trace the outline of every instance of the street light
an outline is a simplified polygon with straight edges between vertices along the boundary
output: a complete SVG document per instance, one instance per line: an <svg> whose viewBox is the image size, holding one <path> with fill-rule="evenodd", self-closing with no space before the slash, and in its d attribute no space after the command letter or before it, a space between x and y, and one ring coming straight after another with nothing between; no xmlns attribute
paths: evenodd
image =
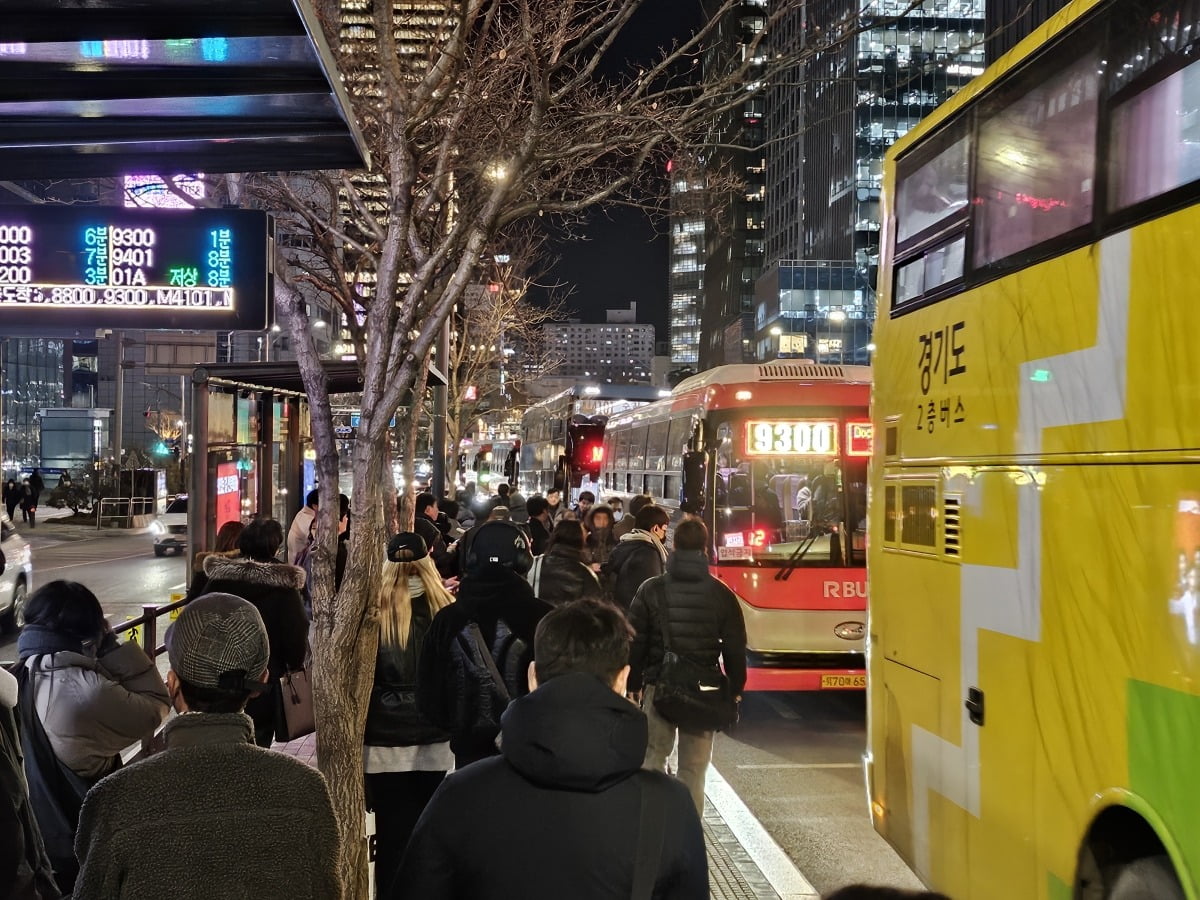
<svg viewBox="0 0 1200 900"><path fill-rule="evenodd" d="M770 334L776 337L781 336L783 332L781 327L777 326L773 326L770 330Z"/></svg>

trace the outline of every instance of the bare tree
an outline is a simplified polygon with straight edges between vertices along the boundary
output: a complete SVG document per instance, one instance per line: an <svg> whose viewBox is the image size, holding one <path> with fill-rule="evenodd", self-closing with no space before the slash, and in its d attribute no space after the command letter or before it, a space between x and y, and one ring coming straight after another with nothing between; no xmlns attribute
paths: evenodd
<svg viewBox="0 0 1200 900"><path fill-rule="evenodd" d="M325 23L374 158L371 173L316 173L236 178L229 188L235 199L245 191L279 214L293 240L279 251L276 295L306 387L321 485L338 484L338 454L326 381L306 307L313 290L341 309L349 326L362 378L361 413L352 462L355 517L349 568L335 602L332 571L336 504L321 504L313 585L315 676L320 765L330 785L343 839L342 880L350 897L366 896L361 743L377 645L377 587L387 528L394 527L395 506L389 466L388 427L393 414L411 409L424 384L439 331L475 279L481 257L504 230L544 217L568 220L601 203L647 203L643 180L682 148L700 143L711 118L744 102L750 90L796 62L764 56L763 35L800 0L776 3L763 17L764 31L745 35L745 51L722 72L699 83L700 57L717 36L716 25L742 0L719 0L705 24L643 67L625 71L611 58L614 43L646 0L445 0L438 11L425 1L412 14L397 0L364 0L350 5L340 32L334 3L323 4Z"/></svg>
<svg viewBox="0 0 1200 900"><path fill-rule="evenodd" d="M456 460L466 437L480 418L495 411L512 411L523 403L532 380L552 374L561 362L561 356L544 342L542 325L561 318L563 310L560 301L536 306L526 299L531 280L524 273L532 248L526 246L514 254L493 253L482 273L484 280L467 291L450 315L450 351L448 365L447 451L451 460Z"/></svg>

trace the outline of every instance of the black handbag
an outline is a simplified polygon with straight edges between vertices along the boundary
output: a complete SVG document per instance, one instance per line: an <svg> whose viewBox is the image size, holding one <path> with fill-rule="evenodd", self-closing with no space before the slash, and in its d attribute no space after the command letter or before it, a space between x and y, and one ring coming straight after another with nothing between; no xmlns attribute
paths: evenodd
<svg viewBox="0 0 1200 900"><path fill-rule="evenodd" d="M669 609L666 583L669 575L657 582L657 604L660 614L664 654L657 681L654 685L653 705L658 714L669 722L686 731L724 731L737 721L737 702L733 694L727 677L719 668L702 665L674 652L671 648Z"/></svg>

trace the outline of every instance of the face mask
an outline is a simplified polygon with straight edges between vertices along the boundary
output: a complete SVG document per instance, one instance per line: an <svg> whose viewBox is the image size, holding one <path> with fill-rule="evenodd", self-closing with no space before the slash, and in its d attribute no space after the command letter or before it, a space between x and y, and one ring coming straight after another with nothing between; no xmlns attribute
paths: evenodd
<svg viewBox="0 0 1200 900"><path fill-rule="evenodd" d="M623 512L620 510L613 510L613 516L614 522L620 522L623 517Z"/></svg>

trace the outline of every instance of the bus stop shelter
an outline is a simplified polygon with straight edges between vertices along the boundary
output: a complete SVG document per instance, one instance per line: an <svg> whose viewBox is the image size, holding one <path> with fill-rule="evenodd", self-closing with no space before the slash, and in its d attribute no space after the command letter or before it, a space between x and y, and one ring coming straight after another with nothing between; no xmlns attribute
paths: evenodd
<svg viewBox="0 0 1200 900"><path fill-rule="evenodd" d="M212 364L195 368L191 384L192 440L189 503L189 558L214 544L216 530L226 521L243 520L255 515L273 518L287 525L302 506L306 493L316 484L310 410L298 367L295 362ZM326 385L330 394L358 394L362 388L358 368L355 362L325 362ZM427 384L431 387L445 384L445 375L431 364Z"/></svg>
<svg viewBox="0 0 1200 900"><path fill-rule="evenodd" d="M156 174L357 169L370 164L366 146L311 0L6 0L0 48L0 178L22 180ZM0 181L18 195L20 186Z"/></svg>

